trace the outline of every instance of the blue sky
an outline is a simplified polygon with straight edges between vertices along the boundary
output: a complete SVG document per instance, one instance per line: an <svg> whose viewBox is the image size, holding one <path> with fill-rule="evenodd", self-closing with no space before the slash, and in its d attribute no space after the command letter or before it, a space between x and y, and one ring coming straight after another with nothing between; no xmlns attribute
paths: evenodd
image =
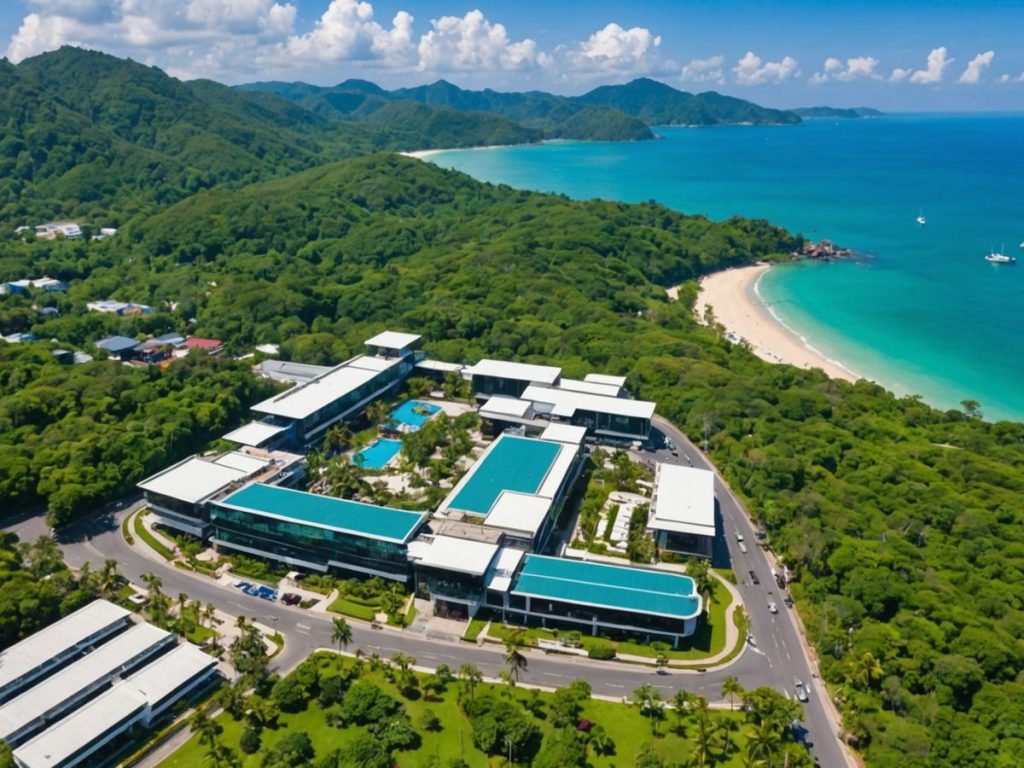
<svg viewBox="0 0 1024 768"><path fill-rule="evenodd" d="M158 66L181 78L208 77L231 84L261 79L301 80L330 85L351 76L370 79L390 87L423 83L443 77L464 86L509 90L537 88L563 93L581 93L597 85L650 76L689 91L717 90L772 106L866 105L888 110L1024 110L1024 0L1009 2L821 2L729 0L658 0L643 2L576 1L460 2L444 0L3 0L0 4L0 47L13 62L65 44L83 45Z"/></svg>

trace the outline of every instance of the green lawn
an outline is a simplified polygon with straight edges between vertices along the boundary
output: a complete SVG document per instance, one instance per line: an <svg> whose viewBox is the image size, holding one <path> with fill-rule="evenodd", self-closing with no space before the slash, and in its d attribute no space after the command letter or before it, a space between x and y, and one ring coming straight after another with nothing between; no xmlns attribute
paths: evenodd
<svg viewBox="0 0 1024 768"><path fill-rule="evenodd" d="M462 756L472 768L489 768L488 757L474 747L470 725L456 703L460 683L452 683L439 700L404 699L380 671L373 672L368 669L363 675L403 703L422 739L420 747L414 751L395 753L395 763L403 768L428 768L437 757L443 766L452 758ZM604 727L615 745L614 754L597 757L591 754L590 765L594 768L621 768L632 765L636 753L645 745L651 743L657 750L674 762L693 751L691 741L675 732L676 720L673 711L666 711L658 725L659 735L653 735L650 720L633 707L613 702L590 700L583 708L582 717ZM314 744L317 758L350 742L361 730L358 726L339 729L327 725L324 711L312 701L306 710L295 714L282 714L277 729L263 731L263 749L255 755L243 756L242 768L259 768L264 751L290 732L305 731ZM161 764L159 768L193 768L204 763L205 750L194 737ZM733 748L727 759L715 764L719 766L734 767L742 764L741 751L747 740L740 713L715 712L712 717L733 721L737 727L732 733ZM219 740L236 749L242 730L242 725L225 714L217 719L223 730ZM489 689L501 696L512 696L524 701L531 693L521 688L510 690L504 686L480 684L476 689L476 696ZM441 731L425 732L417 726L426 708L433 710L442 723ZM319 663L321 668L329 671L337 662L332 654L323 654ZM540 717L532 716L544 735L553 731L542 713ZM694 730L693 718L684 718L684 734L692 734ZM546 702L551 694L541 693L541 699ZM517 767L528 764L516 762Z"/></svg>
<svg viewBox="0 0 1024 768"><path fill-rule="evenodd" d="M144 511L135 515L134 522L134 528L135 534L145 542L166 560L171 560L175 557L173 551L155 537L144 525L142 521Z"/></svg>
<svg viewBox="0 0 1024 768"><path fill-rule="evenodd" d="M354 602L341 594L328 608L329 611L338 613L366 621L372 621L380 609L379 605L375 606L370 606L360 603Z"/></svg>

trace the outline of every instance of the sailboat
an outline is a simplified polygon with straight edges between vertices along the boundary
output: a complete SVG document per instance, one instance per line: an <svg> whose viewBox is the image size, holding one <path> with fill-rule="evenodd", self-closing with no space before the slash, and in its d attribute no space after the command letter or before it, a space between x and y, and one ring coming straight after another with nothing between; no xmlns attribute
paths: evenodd
<svg viewBox="0 0 1024 768"><path fill-rule="evenodd" d="M925 217L923 214L923 210L919 209L919 215L915 218L918 225L924 226L927 222Z"/></svg>
<svg viewBox="0 0 1024 768"><path fill-rule="evenodd" d="M990 254L985 256L985 260L991 263L1004 264L1016 264L1016 258L1014 257L1005 255L1002 251L1006 249L1002 245L999 253L991 250Z"/></svg>

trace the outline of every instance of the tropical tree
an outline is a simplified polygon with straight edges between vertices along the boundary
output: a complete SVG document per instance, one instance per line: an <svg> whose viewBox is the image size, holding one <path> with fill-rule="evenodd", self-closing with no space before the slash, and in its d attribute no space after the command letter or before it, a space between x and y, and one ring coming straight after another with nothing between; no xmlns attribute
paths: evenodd
<svg viewBox="0 0 1024 768"><path fill-rule="evenodd" d="M470 663L465 663L460 666L458 673L459 678L464 682L471 702L473 701L475 686L483 680L482 672L474 665Z"/></svg>
<svg viewBox="0 0 1024 768"><path fill-rule="evenodd" d="M635 689L632 695L632 700L642 714L648 716L651 720L652 731L657 735L658 729L657 721L661 716L661 694L649 684L645 684L639 688Z"/></svg>
<svg viewBox="0 0 1024 768"><path fill-rule="evenodd" d="M668 667L669 663L669 657L664 653L659 653L656 658L655 662L656 670L660 670Z"/></svg>
<svg viewBox="0 0 1024 768"><path fill-rule="evenodd" d="M159 576L158 576L152 572L147 572L142 574L140 578L147 588L150 595L161 595L162 585L163 587L162 581Z"/></svg>
<svg viewBox="0 0 1024 768"><path fill-rule="evenodd" d="M692 703L693 699L693 694L686 690L680 689L673 696L672 703L674 710L677 723L677 731L681 736L683 732L683 722Z"/></svg>
<svg viewBox="0 0 1024 768"><path fill-rule="evenodd" d="M721 691L722 695L728 698L730 705L730 710L734 709L734 697L743 695L744 689L735 676L729 675L722 681Z"/></svg>
<svg viewBox="0 0 1024 768"><path fill-rule="evenodd" d="M517 683L519 679L520 671L526 669L528 665L527 659L523 652L528 645L524 631L520 629L513 632L506 638L505 645L504 659L509 668L509 674Z"/></svg>
<svg viewBox="0 0 1024 768"><path fill-rule="evenodd" d="M849 672L849 678L855 686L863 690L870 688L884 677L884 670L881 664L870 651L866 651L860 658L853 661Z"/></svg>
<svg viewBox="0 0 1024 768"><path fill-rule="evenodd" d="M593 750L596 757L600 757L607 754L611 753L614 748L614 742L602 725L598 724L592 727L587 733L587 744Z"/></svg>
<svg viewBox="0 0 1024 768"><path fill-rule="evenodd" d="M106 559L102 568L99 573L97 588L102 597L111 597L121 582L121 578L118 567L117 561L113 559Z"/></svg>
<svg viewBox="0 0 1024 768"><path fill-rule="evenodd" d="M212 719L209 716L205 709L200 707L194 713L189 721L190 732L197 734L199 743L212 749L216 747L217 743L217 738L221 730L219 725Z"/></svg>
<svg viewBox="0 0 1024 768"><path fill-rule="evenodd" d="M770 766L772 758L780 746L781 738L775 725L768 720L761 720L754 725L747 738L747 754L752 758L763 761Z"/></svg>
<svg viewBox="0 0 1024 768"><path fill-rule="evenodd" d="M339 651L338 664L340 665L341 660L340 655L342 651L346 650L353 639L353 633L346 619L342 617L337 617L333 619L332 628L332 643L336 645Z"/></svg>
<svg viewBox="0 0 1024 768"><path fill-rule="evenodd" d="M702 558L691 557L687 561L685 574L693 580L696 592L701 596L704 610L709 611L714 588L714 577L711 572L709 562Z"/></svg>

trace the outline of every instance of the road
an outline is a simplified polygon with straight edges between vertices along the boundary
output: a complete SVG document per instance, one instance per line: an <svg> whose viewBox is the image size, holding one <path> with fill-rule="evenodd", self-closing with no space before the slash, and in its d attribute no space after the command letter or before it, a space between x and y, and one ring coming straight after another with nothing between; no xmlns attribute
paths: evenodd
<svg viewBox="0 0 1024 768"><path fill-rule="evenodd" d="M793 618L781 599L764 552L755 543L754 530L744 510L720 478L715 479L720 507L723 538L738 578L754 569L762 583L756 587L743 578L740 585L756 645L747 645L741 655L725 668L704 672L676 671L658 676L652 668L602 662L570 656L549 656L536 651L528 653L528 667L520 675L521 682L554 688L582 678L592 685L594 694L614 698L629 696L636 688L649 683L667 699L679 688L703 695L710 701L722 701L721 686L726 676L734 675L746 689L768 685L793 698L795 676L810 684L819 682L813 678ZM120 534L120 522L143 503L135 498L124 505L111 507L60 532L59 540L67 563L77 569L87 562L98 568L108 557L117 561L122 574L135 584L142 584L141 574L152 571L161 577L164 592L173 597L182 592L203 603L211 602L227 615L242 615L277 629L287 639L283 651L273 661L278 671L290 670L317 648L331 648L332 618L245 595L238 591L173 566L155 554L149 555L127 544ZM505 667L501 647L479 646L386 628L377 631L360 622L352 622L353 642L350 647L388 657L400 652L415 657L419 666L432 667L445 663L454 670L466 662L476 665L486 677L496 678ZM812 684L810 701L803 706L813 754L827 768L852 765L839 743L835 727L822 706L823 686ZM659 450L657 460L713 469L709 462L674 426L656 417L656 427L676 444L678 456ZM8 527L26 541L50 533L42 517L27 517ZM748 544L747 554L739 552L734 533L740 531ZM780 613L770 614L767 603L775 598Z"/></svg>
<svg viewBox="0 0 1024 768"><path fill-rule="evenodd" d="M734 569L748 614L749 630L756 644L748 648L742 659L748 662L757 654L761 668L757 677L747 678L746 668L730 670L746 688L767 684L795 699L794 681L797 677L810 688L809 701L803 705L808 738L813 744L811 751L823 767L856 765L838 739L837 725L826 711L825 687L813 672L805 652L792 610L785 606L782 593L773 579L772 568L764 551L757 543L754 527L747 513L706 457L670 422L655 415L654 426L677 446L678 457L666 450L658 451L657 460L716 471L715 490L721 516L719 523L723 543L727 548L729 565ZM747 551L743 553L736 538L737 531L743 536ZM760 584L753 584L749 576L750 570L757 574ZM771 613L769 605L774 600L779 613Z"/></svg>

